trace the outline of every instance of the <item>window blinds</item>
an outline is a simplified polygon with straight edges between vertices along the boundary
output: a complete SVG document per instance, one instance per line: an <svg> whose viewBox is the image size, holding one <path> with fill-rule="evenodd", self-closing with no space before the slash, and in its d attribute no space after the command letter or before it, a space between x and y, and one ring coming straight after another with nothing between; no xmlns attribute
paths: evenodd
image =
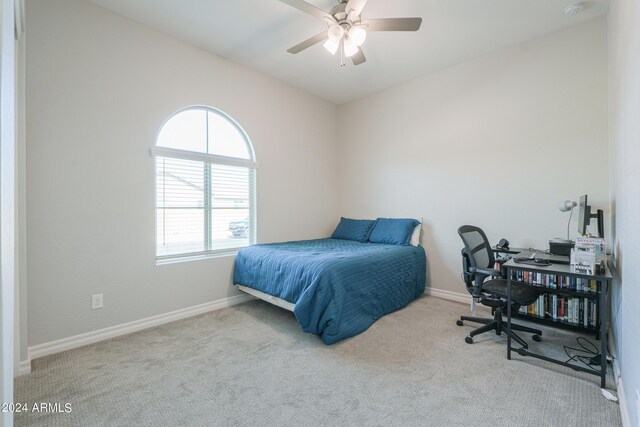
<svg viewBox="0 0 640 427"><path fill-rule="evenodd" d="M156 178L157 252L158 259L197 255L212 252L226 251L245 246L254 242L255 218L255 186L256 164L251 161L163 148L153 148L152 153L155 157Z"/></svg>

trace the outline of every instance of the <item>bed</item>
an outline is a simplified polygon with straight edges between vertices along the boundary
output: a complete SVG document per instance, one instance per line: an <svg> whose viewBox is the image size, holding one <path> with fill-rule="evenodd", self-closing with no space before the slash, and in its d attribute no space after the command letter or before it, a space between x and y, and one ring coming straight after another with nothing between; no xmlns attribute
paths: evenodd
<svg viewBox="0 0 640 427"><path fill-rule="evenodd" d="M426 278L426 256L423 248L419 246L406 246L377 243L365 243L349 240L327 238L323 239L254 245L240 250L235 261L233 282L239 289L293 312L303 331L319 335L325 344L332 344L363 332L382 316L402 308L424 293Z"/></svg>

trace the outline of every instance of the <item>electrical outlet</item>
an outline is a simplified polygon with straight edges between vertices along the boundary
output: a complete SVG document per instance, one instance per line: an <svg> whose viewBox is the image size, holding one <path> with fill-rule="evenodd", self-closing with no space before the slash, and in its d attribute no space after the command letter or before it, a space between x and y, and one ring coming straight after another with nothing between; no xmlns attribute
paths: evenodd
<svg viewBox="0 0 640 427"><path fill-rule="evenodd" d="M94 294L96 295L92 295L92 310L99 309L103 307L103 294Z"/></svg>

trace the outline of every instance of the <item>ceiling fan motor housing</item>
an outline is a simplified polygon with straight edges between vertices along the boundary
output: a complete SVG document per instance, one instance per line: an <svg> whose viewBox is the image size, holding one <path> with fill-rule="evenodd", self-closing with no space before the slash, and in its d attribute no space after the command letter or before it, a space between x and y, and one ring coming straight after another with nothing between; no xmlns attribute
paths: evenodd
<svg viewBox="0 0 640 427"><path fill-rule="evenodd" d="M338 4L334 6L333 6L329 13L340 23L342 23L342 21L345 21L347 17L347 13L345 11L347 3L346 2L342 2Z"/></svg>

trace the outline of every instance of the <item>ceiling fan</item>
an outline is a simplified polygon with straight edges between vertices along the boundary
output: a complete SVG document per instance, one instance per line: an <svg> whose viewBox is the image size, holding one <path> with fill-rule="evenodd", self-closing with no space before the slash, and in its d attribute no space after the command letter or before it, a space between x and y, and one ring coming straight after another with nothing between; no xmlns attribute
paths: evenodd
<svg viewBox="0 0 640 427"><path fill-rule="evenodd" d="M321 19L327 24L328 30L323 32L300 43L287 50L289 53L296 54L323 41L324 47L333 55L340 51L341 66L346 66L346 58L350 58L355 66L364 63L366 59L361 47L365 40L368 32L375 31L417 31L421 26L422 18L395 18L373 19L362 21L361 13L368 0L340 0L328 13L302 0L280 0L280 1L301 11Z"/></svg>

